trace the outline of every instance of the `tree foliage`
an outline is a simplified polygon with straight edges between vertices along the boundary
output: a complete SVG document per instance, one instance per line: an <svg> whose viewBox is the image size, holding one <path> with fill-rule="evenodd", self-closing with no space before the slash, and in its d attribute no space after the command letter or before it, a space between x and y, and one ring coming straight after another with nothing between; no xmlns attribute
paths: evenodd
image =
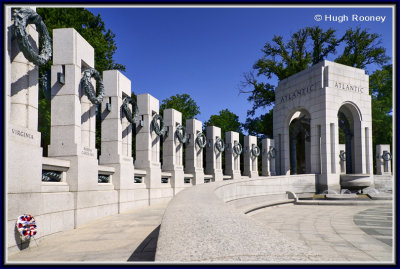
<svg viewBox="0 0 400 269"><path fill-rule="evenodd" d="M160 106L160 115L163 115L164 110L170 108L172 108L182 113L182 124L186 126L186 121L187 119L191 119L200 114L200 108L194 100L187 94L177 94L175 95L163 100Z"/></svg>
<svg viewBox="0 0 400 269"><path fill-rule="evenodd" d="M93 13L83 8L37 8L37 13L41 16L47 27L51 38L53 35L53 29L62 28L73 28L95 49L95 69L99 71L101 75L104 70L116 70L125 71L125 66L117 63L113 60L113 56L117 49L115 41L114 42L115 34L110 29L106 29L105 25L100 15L95 16Z"/></svg>
<svg viewBox="0 0 400 269"><path fill-rule="evenodd" d="M373 144L392 144L392 77L393 73L392 69L392 65L385 65L382 70L378 70L373 73L370 77L370 93L372 97L372 120Z"/></svg>
<svg viewBox="0 0 400 269"><path fill-rule="evenodd" d="M375 63L379 65L383 65L387 62L389 58L385 54L386 51L384 47L380 46L380 35L375 33L368 33L366 29L362 30L359 28L354 29L356 30L351 29L347 30L342 39L346 45L341 56L335 59L335 62L354 67L362 69L366 67L369 64Z"/></svg>
<svg viewBox="0 0 400 269"><path fill-rule="evenodd" d="M250 118L248 117L243 125L244 129L248 131L249 135L257 136L259 140L260 139L267 138L267 137L272 138L273 136L272 128L273 122L273 110L270 110L270 111L266 113L259 116L260 117Z"/></svg>
<svg viewBox="0 0 400 269"><path fill-rule="evenodd" d="M222 138L225 138L225 133L231 131L242 133L242 125L239 121L239 116L238 116L232 112L227 109L226 109L219 111L219 115L211 115L209 119L209 120L204 123L204 126L213 126L220 127L221 129L221 134Z"/></svg>
<svg viewBox="0 0 400 269"><path fill-rule="evenodd" d="M114 40L115 35L110 29L106 29L100 15L96 16L89 11L83 8L37 8L37 12L42 18L52 39L53 36L53 29L60 28L73 28L94 48L95 54L95 69L101 73L105 70L116 70L125 71L125 66L115 62L113 56L116 51L117 47ZM47 147L50 142L50 103L44 96L40 88L39 99L39 130L42 134L41 138L41 142L44 152L44 156L47 156ZM52 59L45 65L40 67L39 71L40 77L48 71L49 71L52 64ZM100 130L96 127L96 144L99 149L100 143ZM99 122L95 125L99 126Z"/></svg>

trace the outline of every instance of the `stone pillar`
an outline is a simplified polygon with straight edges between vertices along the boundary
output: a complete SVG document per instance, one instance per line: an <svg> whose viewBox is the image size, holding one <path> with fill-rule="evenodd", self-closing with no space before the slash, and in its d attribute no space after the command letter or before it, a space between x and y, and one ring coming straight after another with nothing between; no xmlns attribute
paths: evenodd
<svg viewBox="0 0 400 269"><path fill-rule="evenodd" d="M235 142L239 143L239 133L231 131L230 132L226 132L225 155L225 173L232 176L232 179L241 179L240 162L240 155L238 155L234 152L233 147L235 143Z"/></svg>
<svg viewBox="0 0 400 269"><path fill-rule="evenodd" d="M186 128L188 136L188 140L186 145L185 158L185 173L189 174L193 174L193 180L192 184L196 185L204 183L203 157L203 149L199 147L196 143L196 138L198 134L202 132L202 122L195 119L187 119L186 122Z"/></svg>
<svg viewBox="0 0 400 269"><path fill-rule="evenodd" d="M82 38L77 31L71 28L53 30L53 64L51 70L51 139L49 147L49 156L70 161L70 168L67 172L67 182L74 195L75 228L103 216L118 213L117 198L117 192L113 190L114 186L110 183L98 184L98 170L97 149L95 148L96 106L91 103L80 85L82 73L86 68L94 66L94 50L86 40ZM57 73L65 71L65 85L57 82ZM108 205L104 205L104 196L107 196ZM92 79L93 86L95 86L94 79Z"/></svg>
<svg viewBox="0 0 400 269"><path fill-rule="evenodd" d="M112 182L115 188L118 192L118 212L126 211L134 207L134 191L135 187L134 180L134 170L132 154L132 125L121 112L121 108L124 98L131 95L131 81L117 70L103 71L104 94L105 93L102 104L101 115L102 119L101 130L101 154L99 160L99 164L110 166L115 168L115 172L112 177Z"/></svg>
<svg viewBox="0 0 400 269"><path fill-rule="evenodd" d="M258 144L257 143L257 137L253 136L245 136L244 139L244 171L243 175L251 177L257 177L259 176L258 171L258 157L253 156L251 152L253 146Z"/></svg>
<svg viewBox="0 0 400 269"><path fill-rule="evenodd" d="M17 250L17 244L21 244L20 240L15 237L15 224L18 216L27 213L37 217L42 211L41 183L42 165L42 148L40 147L41 135L38 131L38 67L25 58L11 32L12 19L11 14L11 7L6 7L5 12L7 42L5 43L6 49L5 78L6 104L6 135L7 147L5 150L7 156L6 165L7 199L7 245L9 249ZM26 27L26 32L30 37L31 45L37 52L38 42L38 34L31 24ZM39 230L36 238L40 237L43 233ZM38 225L42 224L38 218Z"/></svg>
<svg viewBox="0 0 400 269"><path fill-rule="evenodd" d="M164 109L164 116L165 126L168 128L169 134L163 143L163 159L162 170L165 172L169 172L172 174L171 181L171 185L174 191L174 195L185 188L184 183L183 156L183 148L184 144L179 141L177 136L175 132L177 127L182 124L182 113L174 109Z"/></svg>
<svg viewBox="0 0 400 269"><path fill-rule="evenodd" d="M383 159L383 155L390 156L390 145L386 144L387 145L381 144L380 145L376 145L376 174L379 175L391 175L391 160L386 161L386 160Z"/></svg>
<svg viewBox="0 0 400 269"><path fill-rule="evenodd" d="M219 152L216 146L216 142L217 138L221 138L221 130L219 127L211 126L207 126L206 129L207 138L206 153L206 174L212 175L214 181L223 181L222 162L222 152Z"/></svg>
<svg viewBox="0 0 400 269"><path fill-rule="evenodd" d="M160 141L161 137L156 134L151 123L155 115L159 113L159 100L148 94L141 94L137 96L137 101L140 117L143 121L143 126L137 123L136 128L137 132L136 137L136 156L135 169L142 169L146 171L145 182L146 187L149 191L149 201L151 205L173 196L171 186L171 182L166 183L162 183L161 176L160 149Z"/></svg>
<svg viewBox="0 0 400 269"><path fill-rule="evenodd" d="M9 193L30 192L35 192L40 190L41 178L41 165L42 149L40 146L41 135L38 131L38 67L26 59L20 50L16 40L13 40L11 29L12 22L11 17L11 8L7 8L7 60L6 67L7 81L6 85L7 89L7 107L6 111L7 115L8 123L7 139L8 143L7 155L8 167L7 172L8 184L7 188ZM32 46L37 52L38 42L38 34L33 26L30 23L26 28L27 34L31 36Z"/></svg>
<svg viewBox="0 0 400 269"><path fill-rule="evenodd" d="M274 140L272 139L266 138L262 140L262 175L265 176L274 176L275 174L275 163L276 151L274 148Z"/></svg>
<svg viewBox="0 0 400 269"><path fill-rule="evenodd" d="M339 164L340 170L340 174L346 174L346 161L340 159L340 156L339 158ZM339 144L339 155L346 151L345 148L345 144Z"/></svg>

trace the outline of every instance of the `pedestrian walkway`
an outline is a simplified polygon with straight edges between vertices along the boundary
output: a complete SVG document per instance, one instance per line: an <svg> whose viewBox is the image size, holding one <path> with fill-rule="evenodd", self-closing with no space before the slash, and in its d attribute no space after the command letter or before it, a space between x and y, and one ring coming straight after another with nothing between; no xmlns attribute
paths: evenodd
<svg viewBox="0 0 400 269"><path fill-rule="evenodd" d="M392 235L392 229L393 225L391 216L392 208L390 204L383 206L371 205L355 206L345 205L341 206L335 205L298 205L289 204L285 205L277 206L262 209L249 214L253 218L297 241L302 241L314 251L322 256L323 260L341 262L393 262Z"/></svg>
<svg viewBox="0 0 400 269"><path fill-rule="evenodd" d="M63 232L43 238L38 245L11 255L7 258L9 262L47 262L97 262L155 261L154 260L160 223L167 204L159 204L150 206L141 207L128 212L103 218L94 222L70 231ZM30 243L35 246L35 241Z"/></svg>

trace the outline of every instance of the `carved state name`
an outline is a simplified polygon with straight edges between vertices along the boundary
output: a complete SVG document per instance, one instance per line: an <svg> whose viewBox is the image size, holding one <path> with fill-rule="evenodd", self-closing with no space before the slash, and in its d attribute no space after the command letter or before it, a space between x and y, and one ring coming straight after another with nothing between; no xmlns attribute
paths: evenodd
<svg viewBox="0 0 400 269"><path fill-rule="evenodd" d="M19 136L24 137L26 137L30 139L34 139L34 136L33 135L23 131L17 130L12 128L12 133Z"/></svg>
<svg viewBox="0 0 400 269"><path fill-rule="evenodd" d="M84 146L81 152L83 155L92 156L94 156L94 154L92 150L92 149L85 147Z"/></svg>

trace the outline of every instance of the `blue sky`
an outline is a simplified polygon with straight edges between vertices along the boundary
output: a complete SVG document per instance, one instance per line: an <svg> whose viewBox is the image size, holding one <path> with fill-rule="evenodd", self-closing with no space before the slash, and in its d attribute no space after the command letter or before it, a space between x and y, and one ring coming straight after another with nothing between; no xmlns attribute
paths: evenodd
<svg viewBox="0 0 400 269"><path fill-rule="evenodd" d="M328 8L275 8L271 7L261 8L139 8L133 6L121 8L108 6L103 8L87 8L94 14L100 14L106 26L116 34L115 40L118 48L114 56L115 61L126 66L125 74L132 82L132 89L136 94L149 93L161 101L175 94L187 93L200 105L201 114L196 117L203 122L208 120L210 116L226 108L238 115L241 122L245 122L247 110L253 105L246 100L248 95L239 93L240 83L243 79L243 73L250 71L256 60L263 56L261 50L266 42L271 41L274 35L282 35L286 41L291 34L304 27L317 25L324 29L333 28L337 30L337 36L342 36L347 29L356 27L367 28L372 32L381 34L382 44L386 49L388 56L392 57L392 10L388 8L340 8L336 7ZM353 14L360 16L386 16L384 22L352 21ZM348 20L341 23L325 21L325 15L339 16L346 15ZM257 110L256 116L267 112L269 108ZM317 21L313 18L318 14L322 15L323 21ZM376 66L367 67L369 74L375 70ZM276 85L278 81L274 78L267 82Z"/></svg>

